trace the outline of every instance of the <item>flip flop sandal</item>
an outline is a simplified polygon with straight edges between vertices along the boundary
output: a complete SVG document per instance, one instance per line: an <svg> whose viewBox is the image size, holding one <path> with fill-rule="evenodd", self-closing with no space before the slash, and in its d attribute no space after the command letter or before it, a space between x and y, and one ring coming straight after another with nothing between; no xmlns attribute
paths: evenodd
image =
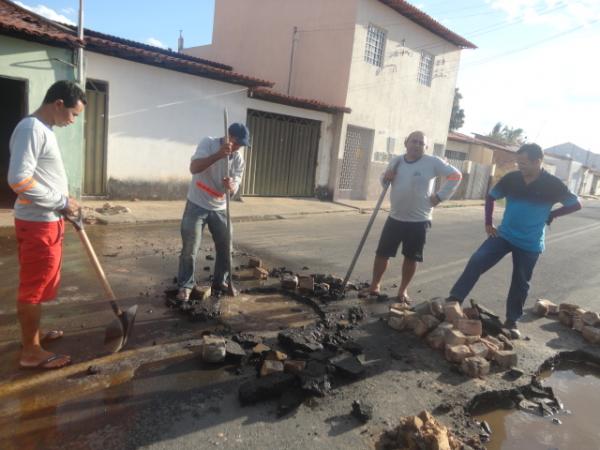
<svg viewBox="0 0 600 450"><path fill-rule="evenodd" d="M71 360L67 355L57 354L52 354L52 355L38 363L37 365L30 366L19 364L20 368L28 370L33 369L37 369L52 370L59 369L71 364ZM49 366L47 365L57 360L62 358L67 360L64 364L56 366Z"/></svg>
<svg viewBox="0 0 600 450"><path fill-rule="evenodd" d="M45 333L41 339L41 342L51 342L61 338L64 336L64 332L62 330L54 329L56 330L51 330Z"/></svg>
<svg viewBox="0 0 600 450"><path fill-rule="evenodd" d="M381 293L377 291L370 291L369 289L365 289L361 291L360 291L358 295L359 298L376 298L380 297Z"/></svg>

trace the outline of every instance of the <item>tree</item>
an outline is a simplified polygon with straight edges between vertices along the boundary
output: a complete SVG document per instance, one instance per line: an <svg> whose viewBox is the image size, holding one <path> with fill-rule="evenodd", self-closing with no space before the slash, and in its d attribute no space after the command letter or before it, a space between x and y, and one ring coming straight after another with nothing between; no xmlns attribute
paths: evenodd
<svg viewBox="0 0 600 450"><path fill-rule="evenodd" d="M460 106L460 100L464 97L460 93L458 88L455 88L455 91L453 103L451 116L449 126L449 131L453 131L459 129L463 126L464 122L465 115L464 111Z"/></svg>
<svg viewBox="0 0 600 450"><path fill-rule="evenodd" d="M500 122L499 122L494 125L492 131L487 135L505 144L509 144L516 145L522 144L525 140L524 131L522 128L518 128L510 127Z"/></svg>

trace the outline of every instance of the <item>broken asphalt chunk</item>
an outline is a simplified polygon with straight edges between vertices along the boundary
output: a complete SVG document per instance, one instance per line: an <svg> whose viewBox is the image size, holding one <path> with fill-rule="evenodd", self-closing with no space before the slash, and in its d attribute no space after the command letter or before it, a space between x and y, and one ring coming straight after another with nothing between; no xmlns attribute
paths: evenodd
<svg viewBox="0 0 600 450"><path fill-rule="evenodd" d="M285 392L293 387L298 383L295 375L287 373L276 373L268 376L257 379L253 379L246 382L241 385L238 392L238 397L242 405L250 405L259 402L279 397Z"/></svg>
<svg viewBox="0 0 600 450"><path fill-rule="evenodd" d="M352 410L351 414L362 423L366 423L373 418L373 405L365 401L354 400L352 404Z"/></svg>

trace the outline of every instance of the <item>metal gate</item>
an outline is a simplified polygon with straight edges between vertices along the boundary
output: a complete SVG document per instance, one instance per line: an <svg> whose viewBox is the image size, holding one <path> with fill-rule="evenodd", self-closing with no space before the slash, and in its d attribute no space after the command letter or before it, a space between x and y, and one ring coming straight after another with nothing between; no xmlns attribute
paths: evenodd
<svg viewBox="0 0 600 450"><path fill-rule="evenodd" d="M365 197L364 186L372 150L374 135L374 131L349 125L347 129L344 152L338 187L340 196L353 199L362 199Z"/></svg>
<svg viewBox="0 0 600 450"><path fill-rule="evenodd" d="M472 162L471 170L468 181L465 194L465 199L483 199L487 196L492 166L484 164Z"/></svg>
<svg viewBox="0 0 600 450"><path fill-rule="evenodd" d="M86 84L86 90L87 104L85 112L85 144L83 190L83 194L93 196L104 195L106 192L106 147L107 125L107 84L89 80Z"/></svg>
<svg viewBox="0 0 600 450"><path fill-rule="evenodd" d="M248 110L247 123L251 133L252 143L251 147L247 148L245 154L246 168L242 184L242 194L252 196L283 196L310 197L314 196L318 149L321 125L320 121L254 110Z"/></svg>

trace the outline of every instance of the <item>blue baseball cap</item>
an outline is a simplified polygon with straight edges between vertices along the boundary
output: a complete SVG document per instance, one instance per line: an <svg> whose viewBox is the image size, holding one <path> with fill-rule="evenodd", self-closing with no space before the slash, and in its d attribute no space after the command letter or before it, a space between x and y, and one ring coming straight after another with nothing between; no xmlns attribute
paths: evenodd
<svg viewBox="0 0 600 450"><path fill-rule="evenodd" d="M249 144L250 134L249 130L244 124L240 123L234 123L229 126L228 131L229 135L235 138L237 142L240 146L246 146Z"/></svg>

